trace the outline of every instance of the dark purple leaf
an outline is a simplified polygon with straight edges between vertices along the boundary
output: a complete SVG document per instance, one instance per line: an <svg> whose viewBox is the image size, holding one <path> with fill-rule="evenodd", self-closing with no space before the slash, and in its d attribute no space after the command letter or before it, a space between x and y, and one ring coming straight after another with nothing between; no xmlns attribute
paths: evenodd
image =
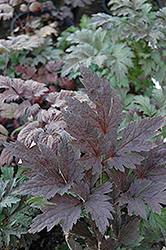
<svg viewBox="0 0 166 250"><path fill-rule="evenodd" d="M114 171L110 170L111 171L107 170L107 171L108 176L111 178L112 182L114 182L116 184L116 188L120 191L124 191L123 192L128 190L131 184L135 179L135 175L133 171L131 173L129 169L125 169L125 172L119 171L121 170L115 170L117 171L113 170Z"/></svg>
<svg viewBox="0 0 166 250"><path fill-rule="evenodd" d="M80 217L81 211L81 205L80 201L76 198L70 195L65 194L61 196L57 194L52 198L48 201L56 204L54 205L46 205L43 209L44 214L37 215L35 219L34 219L30 229L30 233L40 232L43 228L47 227L48 232L49 231L56 225L60 222L63 230L66 234L70 230L71 230L73 226L74 223L75 225L77 221Z"/></svg>
<svg viewBox="0 0 166 250"><path fill-rule="evenodd" d="M136 169L134 169L134 173L139 177L137 178L145 178L149 179L153 181L162 182L166 182L166 170L165 166L166 160L166 145L163 145L163 138L161 137L162 138L157 138L154 143L156 144L154 146L150 151L144 152L142 154L145 159L140 163L142 164L136 164Z"/></svg>
<svg viewBox="0 0 166 250"><path fill-rule="evenodd" d="M101 250L116 250L118 248L119 242L116 242L118 241L114 239L110 237L111 238L105 239L104 239L101 245Z"/></svg>
<svg viewBox="0 0 166 250"><path fill-rule="evenodd" d="M22 162L22 166L30 168L25 174L32 179L25 184L20 191L25 194L30 193L38 196L41 195L46 199L52 197L59 191L61 195L65 193L74 183L75 181L79 181L83 176L83 169L76 161L79 156L79 152L73 149L73 147L67 142L69 141L68 136L64 133L62 137L61 143L59 145L59 156L49 147L43 144L39 144L31 148L27 148L22 144L18 142L15 143L5 144L6 148L10 150L12 154L21 158Z"/></svg>
<svg viewBox="0 0 166 250"><path fill-rule="evenodd" d="M111 158L109 158L109 160L107 162L110 169L114 167L117 170L119 170L123 172L125 171L125 168L123 167L135 169L135 164L139 164L144 158L144 157L138 154L134 153L130 153L128 154L116 155L116 154Z"/></svg>
<svg viewBox="0 0 166 250"><path fill-rule="evenodd" d="M92 220L95 221L96 225L101 233L104 234L109 223L108 219L113 219L111 212L114 212L113 206L111 204L108 200L112 199L107 195L104 194L109 193L112 191L112 185L109 181L92 189L92 192L90 189L91 184L90 182L88 186L88 181L85 184L83 180L70 189L71 192L79 196L80 197L87 212L90 213ZM88 178L84 179L88 180Z"/></svg>
<svg viewBox="0 0 166 250"><path fill-rule="evenodd" d="M139 232L137 231L139 231L139 227L140 221L138 218L136 218L132 221L130 221L127 225L123 225L121 229L120 228L120 233L118 239L120 242L121 243L125 245L131 245L135 244L135 243L138 239L140 236Z"/></svg>
<svg viewBox="0 0 166 250"><path fill-rule="evenodd" d="M81 65L80 67L83 78L81 81L85 87L87 91L87 94L92 102L96 105L96 111L98 116L97 121L98 125L99 123L102 130L104 134L109 133L111 133L112 128L116 129L122 120L122 105L118 96L115 91L111 86L109 81L105 78L104 77L101 84L100 79L95 72L93 75L91 70ZM96 121L94 125L96 126ZM96 120L96 116L95 119L93 118L95 120Z"/></svg>
<svg viewBox="0 0 166 250"><path fill-rule="evenodd" d="M110 197L106 195L103 194L108 193L111 191L112 184L110 182L106 182L105 184L98 186L92 190L92 193L88 199L84 204L85 207L87 212L91 214L91 218L95 221L96 225L101 233L104 234L106 230L107 226L109 226L109 222L108 219L113 219L111 212L114 212L113 205L112 207L111 203L107 201L111 198Z"/></svg>
<svg viewBox="0 0 166 250"><path fill-rule="evenodd" d="M83 250L83 249L79 243L75 241L71 236L68 240L68 244L70 247L70 249L75 250Z"/></svg>
<svg viewBox="0 0 166 250"><path fill-rule="evenodd" d="M71 141L73 145L83 151L90 153L81 159L79 159L87 165L86 170L93 166L94 172L100 172L101 166L99 156L103 155L109 151L111 147L116 147L116 130L120 123L122 119L122 106L119 98L106 79L105 78L101 84L100 79L96 74L92 74L91 70L83 66L80 66L83 79L80 79L87 89L87 94L96 107L92 108L87 102L80 102L79 100L71 98L66 98L68 104L68 108L62 112L64 119L67 124L67 130L76 140Z"/></svg>
<svg viewBox="0 0 166 250"><path fill-rule="evenodd" d="M73 137L77 139L72 142L74 146L78 148L83 151L89 152L88 159L84 159L87 160L88 160L88 169L92 167L93 165L94 169L94 173L98 171L98 164L100 167L101 163L98 163L97 167L96 165L96 161L100 162L99 161L98 158L100 153L100 149L98 147L98 139L97 141L98 135L97 130L92 126L85 120L81 119L80 118L79 116L75 116L71 113L65 112L63 112L63 115L68 126L67 130Z"/></svg>
<svg viewBox="0 0 166 250"><path fill-rule="evenodd" d="M158 133L158 129L162 126L163 122L163 118L160 116L154 116L156 117L149 118L145 118L140 121L139 126L137 120L130 123L128 125L124 131L123 137L117 150L118 154L121 154L130 151L134 151L138 152L150 150L152 146L152 142L148 141L147 140L157 135Z"/></svg>
<svg viewBox="0 0 166 250"><path fill-rule="evenodd" d="M159 183L153 183L152 181L145 179L141 180L140 178L132 183L128 192L122 194L121 196L120 205L122 205L128 203L128 211L130 215L134 211L136 215L139 215L145 219L147 219L146 214L146 208L145 204L147 204L152 211L157 213L160 214L161 212L161 207L160 203L165 204L166 204L166 197L165 184Z"/></svg>
<svg viewBox="0 0 166 250"><path fill-rule="evenodd" d="M5 148L4 148L1 153L0 158L0 166L2 166L6 163L7 166L10 166L11 162L12 164L13 158L13 157L10 151Z"/></svg>

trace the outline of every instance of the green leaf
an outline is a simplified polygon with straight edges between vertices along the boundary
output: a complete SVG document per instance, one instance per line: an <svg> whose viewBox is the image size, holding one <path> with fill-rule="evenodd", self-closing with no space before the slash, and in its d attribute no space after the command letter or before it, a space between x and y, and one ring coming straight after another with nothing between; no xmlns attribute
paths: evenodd
<svg viewBox="0 0 166 250"><path fill-rule="evenodd" d="M17 70L12 66L9 68L7 68L6 75L11 77L14 78L15 77L15 73L17 73Z"/></svg>
<svg viewBox="0 0 166 250"><path fill-rule="evenodd" d="M1 178L0 180L0 199L2 199L2 198L5 193L5 189L8 183L8 181L3 182Z"/></svg>
<svg viewBox="0 0 166 250"><path fill-rule="evenodd" d="M119 43L117 44L113 44L115 45L111 46L110 50L107 55L107 65L110 67L111 71L111 72L115 73L115 74L117 78L120 82L125 78L128 73L128 67L134 67L132 59L134 57L134 53L131 50L131 48L127 47L125 43Z"/></svg>
<svg viewBox="0 0 166 250"><path fill-rule="evenodd" d="M6 54L0 54L0 69L4 70L7 62L7 58Z"/></svg>
<svg viewBox="0 0 166 250"><path fill-rule="evenodd" d="M152 228L156 233L159 232L159 228L160 229L165 239L166 237L166 208L163 208L161 214L162 215L160 215L156 213L151 212L149 220L150 220L152 227Z"/></svg>
<svg viewBox="0 0 166 250"><path fill-rule="evenodd" d="M1 213L0 216L0 223L4 222L2 221L5 220L6 217L5 214Z"/></svg>
<svg viewBox="0 0 166 250"><path fill-rule="evenodd" d="M4 181L12 179L14 174L14 168L12 167L7 167L7 165L3 165L5 166L1 167L2 174L1 177L3 181L4 179Z"/></svg>
<svg viewBox="0 0 166 250"><path fill-rule="evenodd" d="M146 76L151 73L154 68L155 70L155 66L156 66L154 62L151 58L146 58L148 59L144 59L140 60L140 64L142 65L142 68L144 72L145 76Z"/></svg>
<svg viewBox="0 0 166 250"><path fill-rule="evenodd" d="M20 198L13 196L9 196L5 197L0 203L0 206L3 207L11 207L13 203L16 203L20 201Z"/></svg>
<svg viewBox="0 0 166 250"><path fill-rule="evenodd" d="M44 199L41 197L33 197L29 199L25 202L29 204L30 204L35 207L39 207L39 208L44 206L48 204L49 205L50 204L55 205L55 204L50 202L46 200L42 200Z"/></svg>
<svg viewBox="0 0 166 250"><path fill-rule="evenodd" d="M160 88L162 89L153 89L152 94L153 97L156 101L159 106L160 109L161 107L166 105L166 98L165 91L162 91L166 89L164 89Z"/></svg>
<svg viewBox="0 0 166 250"><path fill-rule="evenodd" d="M97 49L88 44L84 44L86 45L79 45L70 47L70 49L67 49L67 52L71 52L66 58L65 63L62 69L62 77L68 74L69 74L70 70L73 69L75 73L78 70L79 66L79 64L83 64L87 66L90 66L94 59L94 58L97 54ZM101 57L100 63L106 59L102 57Z"/></svg>
<svg viewBox="0 0 166 250"><path fill-rule="evenodd" d="M26 56L28 53L28 51L23 51L25 52L18 52L12 55L10 58L12 65L13 66L15 66L22 63L22 62L26 57Z"/></svg>
<svg viewBox="0 0 166 250"><path fill-rule="evenodd" d="M154 105L152 104L150 104L150 100L147 96L143 96L139 95L141 96L136 96L134 97L134 101L137 105L137 107L141 112L142 110L144 114L149 116L153 116L156 112L156 109Z"/></svg>

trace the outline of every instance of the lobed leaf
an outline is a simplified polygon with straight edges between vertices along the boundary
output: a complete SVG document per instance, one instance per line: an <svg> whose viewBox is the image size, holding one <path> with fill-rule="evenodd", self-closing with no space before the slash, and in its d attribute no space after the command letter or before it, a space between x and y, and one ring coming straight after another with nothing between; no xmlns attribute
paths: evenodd
<svg viewBox="0 0 166 250"><path fill-rule="evenodd" d="M117 150L118 154L121 154L131 150L136 152L145 151L149 150L152 146L152 142L148 141L147 140L157 135L158 133L158 129L162 126L163 122L163 118L160 116L157 117L149 118L142 119L138 126L138 122L137 120L128 124L128 125L124 131L121 142L120 143Z"/></svg>
<svg viewBox="0 0 166 250"><path fill-rule="evenodd" d="M67 52L71 52L67 57L65 61L65 63L62 69L62 77L69 74L70 70L73 69L75 73L78 70L79 66L79 64L83 64L87 66L87 67L90 66L93 60L94 56L98 55L97 54L97 49L96 49L92 46L88 44L83 44L85 45L80 44L82 45L78 45L74 46L74 45L67 49ZM101 57L102 62L106 59L102 57Z"/></svg>
<svg viewBox="0 0 166 250"><path fill-rule="evenodd" d="M41 195L46 199L52 197L59 191L61 195L65 193L74 183L75 181L79 181L83 176L83 168L75 161L79 156L78 151L74 150L72 146L67 144L69 139L66 134L63 134L61 142L59 146L59 155L49 147L43 144L39 144L31 148L26 148L25 145L17 141L17 142L10 144L6 143L5 145L8 150L12 151L12 154L22 159L22 166L30 168L25 174L29 177L32 179L29 181L21 188L21 192L25 194L31 193L37 196Z"/></svg>
<svg viewBox="0 0 166 250"><path fill-rule="evenodd" d="M151 104L150 103L150 99L146 96L136 96L135 98L134 96L134 101L137 105L137 107L141 112L142 110L144 114L149 116L153 116L156 112L156 110L155 105Z"/></svg>
<svg viewBox="0 0 166 250"><path fill-rule="evenodd" d="M108 219L113 219L111 212L115 212L114 211L113 207L109 201L107 200L111 198L110 197L106 195L103 194L108 193L111 191L112 184L110 182L106 182L105 184L98 186L92 190L92 193L89 198L84 204L85 207L87 212L90 213L92 220L94 220L100 232L104 235L104 234L106 230L107 226L109 226L109 222Z"/></svg>
<svg viewBox="0 0 166 250"><path fill-rule="evenodd" d="M128 73L128 67L133 67L133 63L132 58L134 58L135 57L133 52L132 52L131 48L127 47L125 43L120 43L116 44L110 48L110 53L108 50L108 54L107 59L108 59L107 64L110 68L112 73L113 72L116 76L119 83L120 82L125 78Z"/></svg>
<svg viewBox="0 0 166 250"><path fill-rule="evenodd" d="M126 224L128 225L123 225L121 229L120 230L119 236L118 239L120 242L121 243L125 245L134 245L134 244L136 241L140 236L139 231L138 233L140 221L138 218L136 218L133 220Z"/></svg>
<svg viewBox="0 0 166 250"><path fill-rule="evenodd" d="M105 134L109 131L114 128L117 128L120 123L122 120L122 106L120 100L115 91L111 86L109 82L106 78L103 78L102 83L100 82L100 78L98 77L96 73L92 74L91 70L81 65L80 67L83 78L81 81L87 90L87 94L92 102L96 105L96 110L98 117L97 121L100 125L103 132ZM94 125L97 126L96 122Z"/></svg>
<svg viewBox="0 0 166 250"><path fill-rule="evenodd" d="M80 201L76 198L70 195L65 194L61 196L57 193L54 197L49 200L49 202L55 203L55 205L44 205L46 206L42 209L44 213L45 214L36 215L38 216L34 219L30 229L29 232L33 233L41 231L43 228L47 227L48 232L49 231L56 225L60 222L61 222L62 228L65 233L66 233L71 229L74 223L75 225L80 216L81 212L81 205Z"/></svg>
<svg viewBox="0 0 166 250"><path fill-rule="evenodd" d="M150 209L154 212L161 214L161 210L162 206L159 204L166 204L166 197L165 184L160 183L156 183L146 179L141 180L140 178L132 183L128 192L122 194L121 196L120 205L127 204L129 214L132 214L133 210L136 215L139 215L146 220L147 219L146 214L146 208L145 204L147 204Z"/></svg>
<svg viewBox="0 0 166 250"><path fill-rule="evenodd" d="M144 178L157 182L165 183L166 179L165 162L166 164L166 145L163 145L163 141L162 138L157 138L155 141L155 145L150 151L142 153L143 157L144 155L144 159L139 166L139 164L136 164L136 168L134 169L134 173L136 174L138 178Z"/></svg>
<svg viewBox="0 0 166 250"><path fill-rule="evenodd" d="M2 45L5 50L11 50L9 49L16 51L22 51L23 49L30 50L34 50L32 49L36 48L42 44L42 40L38 39L34 40L28 35L19 35L16 37L8 36L8 40L0 39L0 45ZM1 4L0 7L1 9Z"/></svg>
<svg viewBox="0 0 166 250"><path fill-rule="evenodd" d="M93 108L85 102L81 103L78 99L67 98L68 109L62 111L64 119L68 126L67 130L76 140L72 140L72 144L77 147L84 151L90 153L79 159L83 164L87 166L86 169L90 169L92 165L94 168L94 172L100 172L101 168L99 157L109 151L111 146L115 147L116 141L116 130L122 118L122 106L119 98L115 92L111 87L109 82L105 78L101 84L99 78L96 73L93 75L91 71L83 66L81 66L81 72L83 77L82 82L85 86L87 90L87 94L90 100L95 104L96 108L91 109Z"/></svg>
<svg viewBox="0 0 166 250"><path fill-rule="evenodd" d="M111 179L111 181L115 183L116 187L118 190L123 192L128 191L131 184L135 179L135 175L133 171L131 173L130 169L126 169L126 167L124 172L123 172L119 170L114 171L116 170L110 171L112 170L107 169L107 173L108 175Z"/></svg>
<svg viewBox="0 0 166 250"><path fill-rule="evenodd" d="M109 168L110 169L114 167L116 170L120 170L120 171L124 172L125 168L124 167L133 169L137 168L135 166L136 164L140 164L141 162L141 161L145 158L137 153L130 153L128 154L121 154L123 155L114 154L111 158L110 157L107 161Z"/></svg>
<svg viewBox="0 0 166 250"><path fill-rule="evenodd" d="M45 87L45 84L41 83L31 80L24 81L20 79L14 78L12 79L8 77L0 76L0 88L5 88L5 90L4 92L0 94L0 98L1 102L7 101L8 102L19 99L19 98L23 97L27 99L32 100L41 96L46 92L49 90Z"/></svg>

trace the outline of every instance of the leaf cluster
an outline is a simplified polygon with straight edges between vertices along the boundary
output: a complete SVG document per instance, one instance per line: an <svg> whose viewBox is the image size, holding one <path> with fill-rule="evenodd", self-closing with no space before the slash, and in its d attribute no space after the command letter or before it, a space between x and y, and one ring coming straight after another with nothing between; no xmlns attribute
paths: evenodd
<svg viewBox="0 0 166 250"><path fill-rule="evenodd" d="M163 8L157 12L152 10L152 5L143 0L139 1L135 0L129 1L124 0L120 1L110 1L110 4L113 16L102 13L93 14L88 26L75 30L71 32L65 33L65 38L68 42L66 50L67 54L64 61L64 65L62 69L62 75L69 75L69 77L75 77L80 74L79 71L79 62L89 67L101 77L106 76L110 81L113 87L131 87L135 93L139 92L145 93L151 90L155 86L152 80L152 76L163 85L164 83L166 69L165 60L165 22L165 8ZM64 49L63 44L58 43L59 47ZM57 40L63 41L62 37Z"/></svg>
<svg viewBox="0 0 166 250"><path fill-rule="evenodd" d="M84 238L91 249L113 249L124 247L131 249L144 243L145 231L152 228L145 223L152 223L154 229L154 224L148 215L148 211L158 221L155 230L161 239L166 236L161 226L163 206L166 202L165 181L165 170L166 152L162 137L151 140L150 139L159 135L165 119L161 115L130 122L121 132L120 125L123 120L122 105L118 96L106 78L102 80L88 68L81 66L81 81L85 88L86 94L79 96L74 93L62 92L55 96L52 92L47 98L52 104L54 111L59 105L62 119L65 124L60 133L57 141L53 144L47 142L47 132L43 131L39 140L39 135L33 138L34 143L27 143L28 135L32 125L36 126L37 122L29 124L19 133L17 142L4 143L5 147L15 156L22 160L22 167L29 169L23 174L30 179L21 187L20 192L25 195L30 193L36 196L41 196L50 203L42 207L42 214L36 216L29 232L34 233L46 227L50 231L56 224L60 223L65 234L70 232ZM59 126L58 118L54 117L53 126ZM140 232L138 230L141 221L145 221ZM78 245L68 238L69 244ZM24 143L20 142L19 136L23 138Z"/></svg>
<svg viewBox="0 0 166 250"><path fill-rule="evenodd" d="M34 239L38 237L28 233L28 228L32 222L32 218L39 213L39 210L30 206L30 205L26 203L28 199L28 196L25 196L18 193L19 187L25 182L25 178L21 175L25 170L19 167L17 173L14 173L14 169L12 166L8 167L6 165L1 168L0 187L0 245L1 249L5 247L10 247L10 249L13 247L20 247L20 245L25 247ZM19 240L19 246L18 243L18 238Z"/></svg>

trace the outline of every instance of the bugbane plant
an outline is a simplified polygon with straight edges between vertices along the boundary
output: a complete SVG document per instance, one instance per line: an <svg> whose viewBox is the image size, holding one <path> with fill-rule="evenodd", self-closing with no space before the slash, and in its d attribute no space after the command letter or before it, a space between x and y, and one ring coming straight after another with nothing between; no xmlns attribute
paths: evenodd
<svg viewBox="0 0 166 250"><path fill-rule="evenodd" d="M123 119L122 105L118 96L106 78L100 79L97 75L84 66L80 66L82 76L81 81L85 88L84 95L67 94L67 92L57 93L51 93L47 98L52 104L52 109L59 111L63 117L62 119L65 124L60 131L56 130L58 137L56 143L51 144L48 139L47 131L40 129L35 136L30 138L33 144L25 144L25 140L4 143L6 149L10 151L12 155L22 160L21 166L29 169L23 174L30 179L21 187L20 192L25 195L30 193L35 196L40 196L51 203L42 207L42 214L37 215L33 221L29 232L33 233L41 231L45 226L49 232L57 223L61 225L70 248L78 246L78 242L70 237L70 233L84 238L85 245L79 246L79 249L144 249L148 247L147 234L156 235L158 241L162 241L166 234L164 220L166 211L164 207L166 203L166 171L165 167L166 157L166 148L160 133L164 120L164 116L155 116L131 122L121 131L120 126ZM55 115L51 125L55 127L61 125ZM20 133L27 135L30 130L27 125ZM38 139L41 131L42 140Z"/></svg>

